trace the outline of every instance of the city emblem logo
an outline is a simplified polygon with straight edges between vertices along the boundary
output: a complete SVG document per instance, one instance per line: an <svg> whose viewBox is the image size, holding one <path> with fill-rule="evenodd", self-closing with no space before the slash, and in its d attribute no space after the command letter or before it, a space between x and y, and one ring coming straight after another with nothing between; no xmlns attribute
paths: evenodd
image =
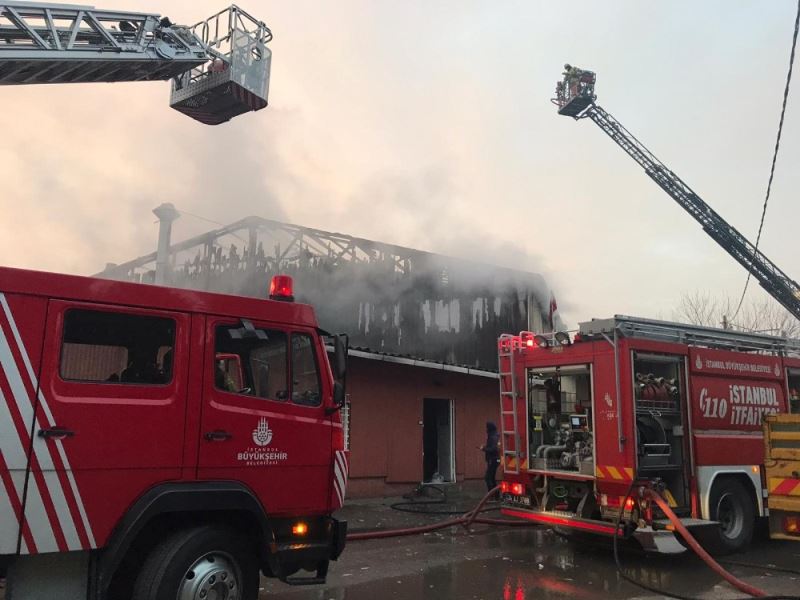
<svg viewBox="0 0 800 600"><path fill-rule="evenodd" d="M610 409L613 405L613 400L610 394L606 393L604 396L604 401Z"/></svg>
<svg viewBox="0 0 800 600"><path fill-rule="evenodd" d="M241 451L236 453L236 460L248 467L257 467L275 465L282 463L288 460L288 453L276 447L270 445L274 436L266 418L263 417L259 419L256 427L252 433L252 440L254 444Z"/></svg>
<svg viewBox="0 0 800 600"><path fill-rule="evenodd" d="M703 364L701 358L698 353L696 358L695 365L698 370L700 370L703 368Z"/></svg>
<svg viewBox="0 0 800 600"><path fill-rule="evenodd" d="M259 421L257 427L253 430L252 437L254 443L258 446L263 447L269 444L273 437L273 433L271 429L270 430L266 418L262 417Z"/></svg>

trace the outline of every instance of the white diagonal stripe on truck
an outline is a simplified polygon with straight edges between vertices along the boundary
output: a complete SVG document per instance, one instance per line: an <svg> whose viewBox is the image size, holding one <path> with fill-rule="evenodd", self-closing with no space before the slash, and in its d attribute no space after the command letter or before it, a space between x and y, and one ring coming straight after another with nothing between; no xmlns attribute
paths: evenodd
<svg viewBox="0 0 800 600"><path fill-rule="evenodd" d="M52 456L45 440L34 437L32 447L38 462L68 549L73 550L81 550L82 546L61 482L56 472ZM33 404L23 381L21 372L11 350L8 339L4 335L0 335L0 359L20 413L26 425L34 420ZM0 293L0 300L8 323L12 331L17 348L28 374L32 390L38 390L38 383L33 373L31 364L6 298L4 294ZM42 394L40 392L39 399L49 425L55 424ZM40 425L38 417L34 424L34 431L38 430ZM68 465L65 461L64 468L70 470Z"/></svg>
<svg viewBox="0 0 800 600"><path fill-rule="evenodd" d="M9 407L12 400L5 397L3 392L0 388L0 450L5 458L6 466L10 471L21 505L22 493L21 486L24 475L24 469L14 469L14 465L27 465L27 457L23 443L16 429ZM37 550L54 551L58 549L48 516L43 506L37 482L31 477L28 487L26 511L29 525Z"/></svg>
<svg viewBox="0 0 800 600"><path fill-rule="evenodd" d="M340 501L340 505L343 506L346 493L347 477L347 469L343 467L343 462L346 466L346 461L343 456L339 451L336 451L334 455L335 459L334 464L334 472L335 478L334 483Z"/></svg>
<svg viewBox="0 0 800 600"><path fill-rule="evenodd" d="M0 554L16 554L18 537L20 534L20 523L10 496L16 496L16 491L13 486L7 489L5 481L0 480Z"/></svg>
<svg viewBox="0 0 800 600"><path fill-rule="evenodd" d="M43 411L49 423L54 426L55 422L47 401L38 385L38 381L35 375L26 349L4 294L0 293L0 300L18 346L31 382L34 389L38 390L38 398ZM61 440L56 440L55 445L67 474L67 478L81 518L91 548L97 547L90 523L73 473Z"/></svg>

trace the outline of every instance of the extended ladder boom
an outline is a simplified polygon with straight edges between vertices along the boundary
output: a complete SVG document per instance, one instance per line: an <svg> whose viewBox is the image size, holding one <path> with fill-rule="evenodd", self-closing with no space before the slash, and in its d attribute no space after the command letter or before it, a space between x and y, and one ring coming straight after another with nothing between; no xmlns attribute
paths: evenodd
<svg viewBox="0 0 800 600"><path fill-rule="evenodd" d="M766 291L796 317L800 320L800 285L786 274L704 201L679 177L669 169L609 113L595 103L594 88L594 74L587 71L572 73L568 71L566 79L557 86L555 103L559 106L559 113L576 119L589 118L596 124L630 156L636 161L655 182L699 222L707 234L752 274Z"/></svg>
<svg viewBox="0 0 800 600"><path fill-rule="evenodd" d="M90 6L50 4L0 0L0 85L55 83L173 80L170 104L173 108L207 124L222 123L240 114L261 109L267 105L271 52L266 46L273 36L265 24L234 5L191 27L176 25L156 14L94 9Z"/></svg>
<svg viewBox="0 0 800 600"><path fill-rule="evenodd" d="M185 27L171 25L155 14L102 10L87 6L6 2L0 1L0 85L16 84L166 80L210 60L205 45Z"/></svg>

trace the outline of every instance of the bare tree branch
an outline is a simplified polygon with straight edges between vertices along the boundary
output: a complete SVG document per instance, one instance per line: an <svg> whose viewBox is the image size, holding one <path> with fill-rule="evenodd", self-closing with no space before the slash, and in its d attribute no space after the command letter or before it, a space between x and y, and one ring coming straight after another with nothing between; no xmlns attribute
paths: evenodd
<svg viewBox="0 0 800 600"><path fill-rule="evenodd" d="M673 320L699 325L715 327L727 327L744 331L758 332L787 337L800 337L800 322L793 315L769 299L754 300L743 306L735 323L728 320L736 303L729 297L718 297L707 291L696 290L682 293L677 307L673 312Z"/></svg>

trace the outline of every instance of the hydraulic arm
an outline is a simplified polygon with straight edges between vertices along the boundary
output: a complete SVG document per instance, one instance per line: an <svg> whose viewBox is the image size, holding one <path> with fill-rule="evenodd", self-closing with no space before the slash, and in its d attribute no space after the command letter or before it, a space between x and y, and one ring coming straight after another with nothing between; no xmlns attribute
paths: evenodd
<svg viewBox="0 0 800 600"><path fill-rule="evenodd" d="M754 276L763 288L792 314L800 320L800 285L786 274L704 201L679 177L669 169L609 113L595 103L596 97L594 93L595 73L567 66L564 80L557 83L555 102L559 108L559 113L576 119L589 118L597 125L645 170L646 174L698 221L705 231L711 237Z"/></svg>
<svg viewBox="0 0 800 600"><path fill-rule="evenodd" d="M217 124L248 111L266 107L271 54L266 45L273 37L268 27L234 5L191 27L176 25L161 15L122 11L100 10L90 6L50 4L0 0L0 85L55 83L173 80L171 106L204 123Z"/></svg>

